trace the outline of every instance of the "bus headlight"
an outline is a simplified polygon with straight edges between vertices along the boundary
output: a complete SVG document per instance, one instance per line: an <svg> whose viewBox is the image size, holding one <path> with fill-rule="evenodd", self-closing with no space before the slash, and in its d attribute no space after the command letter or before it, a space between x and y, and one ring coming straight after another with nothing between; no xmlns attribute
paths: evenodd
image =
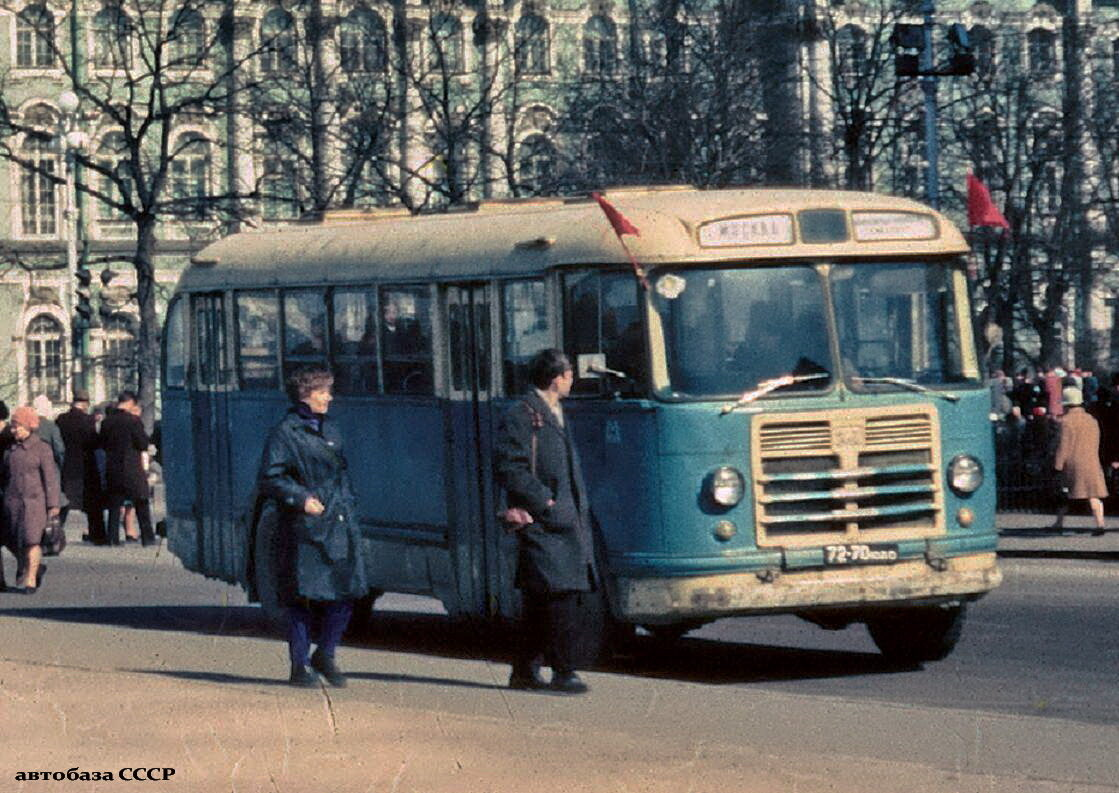
<svg viewBox="0 0 1119 793"><path fill-rule="evenodd" d="M744 493L744 478L738 470L729 466L721 466L713 471L709 479L709 495L715 503L722 506L730 507L740 503Z"/></svg>
<svg viewBox="0 0 1119 793"><path fill-rule="evenodd" d="M984 476L982 464L975 458L969 455L959 455L952 459L948 467L949 483L953 490L962 494L969 494L977 490L983 482Z"/></svg>

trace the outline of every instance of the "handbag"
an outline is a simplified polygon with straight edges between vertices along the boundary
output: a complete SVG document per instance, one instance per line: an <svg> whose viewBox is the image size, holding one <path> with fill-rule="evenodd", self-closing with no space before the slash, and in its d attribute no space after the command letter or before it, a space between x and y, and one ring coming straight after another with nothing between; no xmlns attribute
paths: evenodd
<svg viewBox="0 0 1119 793"><path fill-rule="evenodd" d="M59 517L54 515L48 521L41 544L42 552L44 556L59 556L66 547L66 536Z"/></svg>

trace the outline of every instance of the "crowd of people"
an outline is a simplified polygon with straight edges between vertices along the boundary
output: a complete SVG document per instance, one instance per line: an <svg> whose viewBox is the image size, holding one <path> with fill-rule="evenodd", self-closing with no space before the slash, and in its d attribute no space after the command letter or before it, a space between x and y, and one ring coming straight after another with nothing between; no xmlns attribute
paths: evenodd
<svg viewBox="0 0 1119 793"><path fill-rule="evenodd" d="M47 566L41 562L46 547L58 552L61 543L46 543L48 537L64 536L67 514L78 509L86 514L88 533L81 539L95 545L121 546L120 527L124 523L124 543L136 542L146 546L156 542L150 507L151 486L147 474L151 441L142 423L140 402L134 392L124 391L115 403L92 409L88 392L76 390L68 410L51 419L52 402L44 395L9 412L7 405L0 401L0 491L4 504L0 519L0 542L16 559L15 586L7 586L0 552L0 592L35 594L42 583Z"/></svg>
<svg viewBox="0 0 1119 793"><path fill-rule="evenodd" d="M999 465L1000 497L1004 507L1053 507L1057 517L1053 528L1061 528L1071 501L1086 500L1095 521L1095 535L1104 534L1105 500L1119 497L1119 373L1113 374L1106 385L1091 370L1067 369L1055 366L1034 374L1023 368L1012 378L997 370L991 377L992 410L997 419L996 450ZM1032 503L1016 503L1029 498Z"/></svg>

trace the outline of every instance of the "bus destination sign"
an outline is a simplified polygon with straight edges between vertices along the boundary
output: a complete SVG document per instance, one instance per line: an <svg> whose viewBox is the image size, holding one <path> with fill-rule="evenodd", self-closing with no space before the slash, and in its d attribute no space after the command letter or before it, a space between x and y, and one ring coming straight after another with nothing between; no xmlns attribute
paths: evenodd
<svg viewBox="0 0 1119 793"><path fill-rule="evenodd" d="M707 223L699 228L699 244L703 247L729 247L759 245L784 245L793 243L793 225L792 216L787 214L767 214L728 218Z"/></svg>
<svg viewBox="0 0 1119 793"><path fill-rule="evenodd" d="M919 240L935 239L939 234L933 216L926 214L907 212L853 212L851 217L856 241Z"/></svg>

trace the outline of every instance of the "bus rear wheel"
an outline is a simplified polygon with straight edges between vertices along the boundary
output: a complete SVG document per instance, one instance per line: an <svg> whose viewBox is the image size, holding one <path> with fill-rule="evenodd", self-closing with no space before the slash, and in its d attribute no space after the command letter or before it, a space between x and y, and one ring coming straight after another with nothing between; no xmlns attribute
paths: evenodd
<svg viewBox="0 0 1119 793"><path fill-rule="evenodd" d="M257 523L254 538L254 581L262 612L268 625L272 630L280 632L287 626L286 610L281 602L280 591L281 550L278 523L274 512L266 511Z"/></svg>
<svg viewBox="0 0 1119 793"><path fill-rule="evenodd" d="M941 660L950 654L959 640L966 616L966 604L943 606L901 608L892 613L867 620L868 630L873 640L884 656L892 662L910 665L916 665L924 662Z"/></svg>

